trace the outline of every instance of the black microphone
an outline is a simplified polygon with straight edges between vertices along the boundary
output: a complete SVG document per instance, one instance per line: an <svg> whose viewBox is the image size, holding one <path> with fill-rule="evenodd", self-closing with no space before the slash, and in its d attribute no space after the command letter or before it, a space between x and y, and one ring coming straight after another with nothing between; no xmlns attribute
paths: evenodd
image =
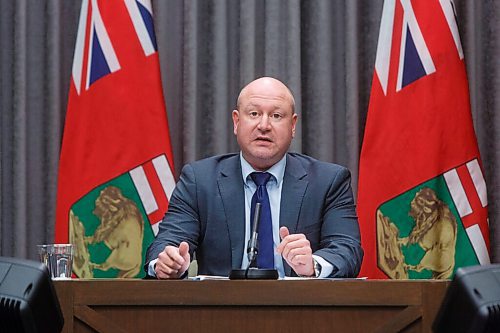
<svg viewBox="0 0 500 333"><path fill-rule="evenodd" d="M228 278L237 280L242 279L278 279L279 275L276 269L259 269L250 266L255 263L258 255L258 226L260 219L261 209L262 203L257 202L255 207L253 223L251 236L248 242L247 246L247 250L248 264L246 269L232 269Z"/></svg>
<svg viewBox="0 0 500 333"><path fill-rule="evenodd" d="M261 207L261 203L257 202L255 208L254 214L253 225L251 236L248 242L247 248L248 266L250 268L255 261L257 257L258 253L258 226L260 219Z"/></svg>

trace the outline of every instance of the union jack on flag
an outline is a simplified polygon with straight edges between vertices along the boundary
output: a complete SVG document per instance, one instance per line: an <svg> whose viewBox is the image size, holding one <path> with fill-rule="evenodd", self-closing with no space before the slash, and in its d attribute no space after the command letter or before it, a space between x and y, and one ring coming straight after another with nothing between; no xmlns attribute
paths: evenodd
<svg viewBox="0 0 500 333"><path fill-rule="evenodd" d="M429 50L427 46L414 10L410 0L401 0L400 2L403 9L403 16L399 26L394 27L396 0L385 0L384 5L379 36L379 46L377 49L375 68L376 73L385 94L387 93L389 70L391 62L391 57L392 47L397 47L397 45L393 45L393 30L397 29L402 32L399 44L399 53L396 91L400 90L411 83L427 75L434 73L436 69ZM460 59L463 59L463 53L455 17L453 3L448 0L440 0L439 2L454 40Z"/></svg>
<svg viewBox="0 0 500 333"><path fill-rule="evenodd" d="M80 93L82 81L83 73L85 73L85 89L88 90L91 84L100 78L111 73L118 71L121 67L116 53L100 12L97 0L91 0L91 6L89 6L89 0L83 0L82 5L82 11L80 17L72 71L72 78L78 93ZM145 55L149 56L157 51L156 39L154 30L151 3L149 0L124 0L124 2L137 36ZM86 61L86 72L83 71L84 58Z"/></svg>

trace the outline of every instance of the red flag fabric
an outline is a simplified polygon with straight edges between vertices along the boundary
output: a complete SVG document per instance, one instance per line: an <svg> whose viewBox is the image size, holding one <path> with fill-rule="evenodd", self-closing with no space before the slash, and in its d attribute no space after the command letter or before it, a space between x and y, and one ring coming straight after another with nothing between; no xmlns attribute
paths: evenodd
<svg viewBox="0 0 500 333"><path fill-rule="evenodd" d="M489 239L486 189L478 147L472 121L464 57L452 2L448 0L386 0L384 4L367 120L360 160L358 211L365 255L360 275L380 279L430 278L443 279L451 278L458 267L489 262Z"/></svg>
<svg viewBox="0 0 500 333"><path fill-rule="evenodd" d="M93 0L83 0L82 4L75 50L67 111L59 166L55 242L60 243L72 242L76 249L73 270L78 277L143 277L142 268L145 250L157 231L157 224L166 212L168 201L175 184L173 174L173 160L167 118L160 77L159 61L153 24L151 2L146 0L105 1Z"/></svg>

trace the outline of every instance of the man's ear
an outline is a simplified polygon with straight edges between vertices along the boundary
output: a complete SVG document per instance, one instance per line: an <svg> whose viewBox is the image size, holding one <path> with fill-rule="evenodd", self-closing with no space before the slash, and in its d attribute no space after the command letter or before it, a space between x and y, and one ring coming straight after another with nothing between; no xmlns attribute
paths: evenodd
<svg viewBox="0 0 500 333"><path fill-rule="evenodd" d="M296 129L296 125L298 118L298 116L295 112L292 116L292 138L296 137L295 136Z"/></svg>
<svg viewBox="0 0 500 333"><path fill-rule="evenodd" d="M232 112L233 128L233 132L236 136L237 133L237 131L239 120L239 114L238 110L233 110Z"/></svg>

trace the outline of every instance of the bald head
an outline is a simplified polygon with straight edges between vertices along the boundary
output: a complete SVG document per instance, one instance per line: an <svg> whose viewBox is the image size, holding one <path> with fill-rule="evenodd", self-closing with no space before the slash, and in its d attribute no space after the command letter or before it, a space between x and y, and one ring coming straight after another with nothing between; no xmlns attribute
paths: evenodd
<svg viewBox="0 0 500 333"><path fill-rule="evenodd" d="M283 83L277 79L270 77L261 77L251 82L244 87L241 91L238 97L237 102L237 109L240 110L241 105L242 101L250 95L266 95L271 91L275 92L277 98L283 98L287 100L291 108L292 113L294 113L295 105L294 98L289 88Z"/></svg>
<svg viewBox="0 0 500 333"><path fill-rule="evenodd" d="M233 110L232 116L235 134L245 160L256 170L264 171L268 169L280 160L286 153L295 134L295 127L298 117L294 110L294 99L289 89L279 80L267 76L253 81L243 88L238 98L237 110Z"/></svg>

